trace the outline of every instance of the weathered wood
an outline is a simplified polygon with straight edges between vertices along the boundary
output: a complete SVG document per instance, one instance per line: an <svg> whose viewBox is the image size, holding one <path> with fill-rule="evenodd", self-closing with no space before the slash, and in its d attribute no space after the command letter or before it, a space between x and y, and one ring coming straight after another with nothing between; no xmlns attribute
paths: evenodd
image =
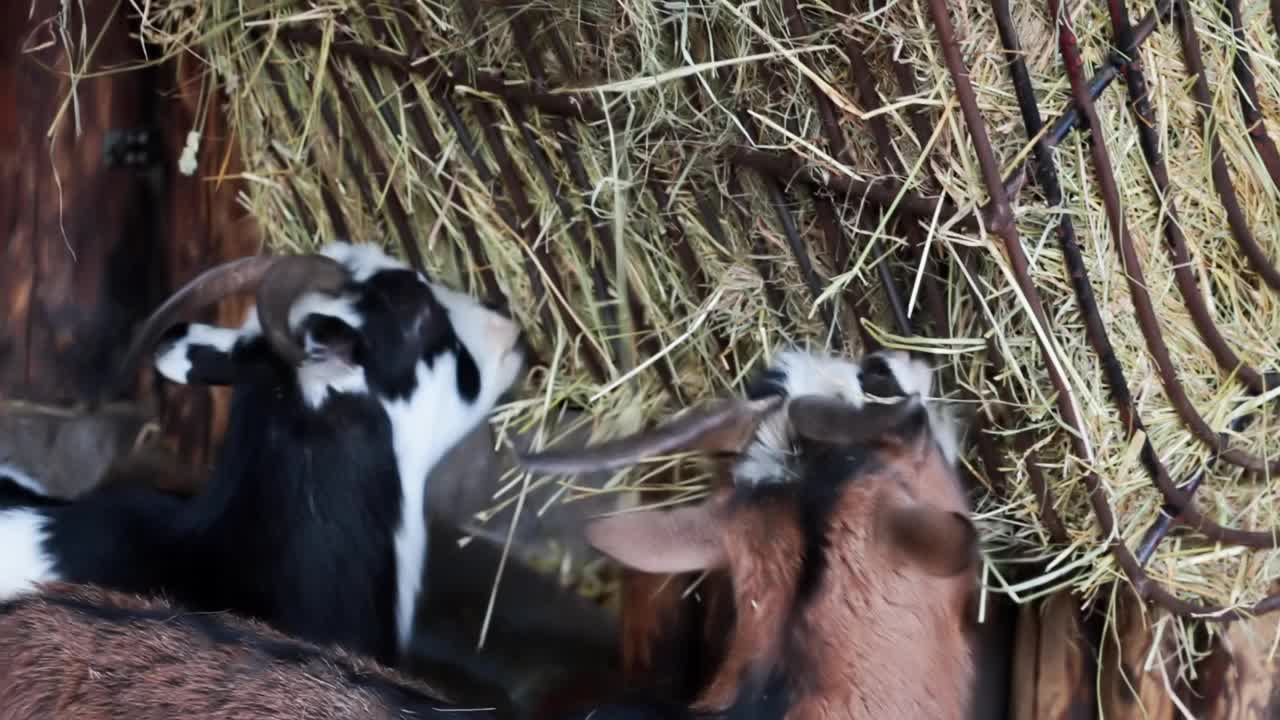
<svg viewBox="0 0 1280 720"><path fill-rule="evenodd" d="M9 232L0 254L0 395L65 408L86 400L104 385L138 322L174 289L210 264L258 251L261 237L236 199L242 181L213 182L206 178L222 170L231 175L239 171L239 152L226 130L217 94L201 104L201 92L215 89L195 74L204 71L198 62L182 62L82 79L71 90L68 53L61 39L35 52L22 52L23 43L39 45L49 38L50 26L35 29L58 11L62 4L48 0L32 3L5 3L0 15L0 151L0 220ZM226 419L226 393L183 388L166 391L163 412L166 444L188 462L205 463ZM91 59L93 69L139 63L146 58L136 38L136 19L114 0L91 0L70 4L69 36L77 43L82 22L91 40L101 34ZM137 129L158 135L158 165L138 168L111 167L104 156L105 144L116 131ZM189 177L177 173L177 164L188 130L203 125L198 174ZM238 324L248 303L243 298L226 302L202 319L227 324ZM139 368L138 378L151 378L150 368ZM132 400L138 394L130 391L117 400ZM59 112L70 96L78 101ZM52 142L44 135L53 126Z"/></svg>
<svg viewBox="0 0 1280 720"><path fill-rule="evenodd" d="M1195 718L1206 720L1259 720L1280 717L1280 661L1276 656L1277 638L1280 634L1280 619L1273 614L1246 621L1232 623L1215 642L1211 653L1199 669L1199 679L1188 703Z"/></svg>
<svg viewBox="0 0 1280 720"><path fill-rule="evenodd" d="M104 140L112 128L133 128L144 124L145 73L84 78L75 87L76 104L61 115L51 138L45 137L70 89L67 51L51 41L51 27L36 27L59 10L60 2L3 2L0 46L0 146L0 224L6 236L0 258L0 395L51 403L72 402L99 385L103 369L118 353L131 321L148 303L146 279L154 261L145 233L138 233L138 220L150 212L143 179L130 171L107 168L102 151ZM107 24L93 58L97 66L129 62L139 51L122 22ZM72 2L69 34L77 37L86 11L88 28L103 28L115 1ZM32 53L21 49L27 43L47 46Z"/></svg>
<svg viewBox="0 0 1280 720"><path fill-rule="evenodd" d="M1017 627L1018 607L1006 596L993 593L986 598L985 616L982 623L977 623L978 611L977 602L981 599L975 594L968 614L974 621L972 632L976 670L976 685L971 711L968 716L972 720L1006 720L1009 716L1009 700L1012 689L1013 646Z"/></svg>
<svg viewBox="0 0 1280 720"><path fill-rule="evenodd" d="M1156 642L1155 621L1164 611L1146 607L1127 585L1118 588L1112 627L1105 630L1101 639L1101 666L1099 674L1099 703L1105 720L1171 720L1179 716L1173 697L1177 675L1170 635L1160 638L1161 646L1154 654L1152 649Z"/></svg>
<svg viewBox="0 0 1280 720"><path fill-rule="evenodd" d="M1012 720L1089 720L1095 717L1094 680L1090 667L1087 635L1078 602L1069 592L1059 592L1040 602L1022 606L1019 611L1016 633L1010 715Z"/></svg>
<svg viewBox="0 0 1280 720"><path fill-rule="evenodd" d="M237 176L243 168L239 146L222 111L222 92L198 74L207 71L201 62L186 55L166 66L159 90L162 106L157 110L164 146L170 149L167 180L163 186L156 232L164 263L165 296L212 265L263 251L263 239L259 227L236 198L245 186ZM167 387L161 419L171 445L185 462L201 464L210 462L213 451L225 430L230 396L227 388ZM239 326L251 304L251 296L243 295L225 300L198 319L224 326ZM189 130L202 127L196 171L191 177L176 172L177 161ZM198 113L203 88L209 92L202 118Z"/></svg>

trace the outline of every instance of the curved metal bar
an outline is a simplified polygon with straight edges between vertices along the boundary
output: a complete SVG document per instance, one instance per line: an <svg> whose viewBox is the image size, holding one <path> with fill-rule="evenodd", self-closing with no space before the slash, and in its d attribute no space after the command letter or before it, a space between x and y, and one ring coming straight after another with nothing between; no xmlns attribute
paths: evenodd
<svg viewBox="0 0 1280 720"><path fill-rule="evenodd" d="M834 158L847 158L847 142L838 122L834 106L829 97L818 89L810 79L809 83L812 95L817 105L820 122ZM880 262L876 264L876 271L885 293L898 331L903 334L909 334L911 330L906 308L888 263ZM796 0L783 0L783 7L787 20L788 28L793 36L800 37L809 34L808 25L800 11ZM844 246L849 245L838 225L832 222L836 214L829 200L814 199L818 204L827 206L821 214L825 216L826 224L833 226L834 231L839 234L838 243ZM882 242L874 236L871 240L871 253L878 257L882 255ZM908 221L907 225L918 231L916 224Z"/></svg>
<svg viewBox="0 0 1280 720"><path fill-rule="evenodd" d="M1027 270L1026 258L1022 251L996 161L956 39L954 29L944 0L929 0L929 10L942 48L944 61L954 82L966 125L973 139L988 191L992 195L993 215L998 218L1009 218L1008 222L994 228L1002 239L1017 281L1038 321L1044 322L1043 304ZM1115 519L1095 472L1085 471L1083 480L1103 536L1109 538L1109 547L1125 575L1139 593L1178 614L1200 616L1212 620L1234 619L1246 614L1240 610L1188 603L1177 598L1149 579L1136 559L1124 544L1115 539ZM1073 90L1082 109L1087 112L1093 106L1081 76L1078 53L1067 17L1061 14L1058 0L1049 0L1050 16L1057 18L1065 32L1059 34L1060 47L1071 73ZM1066 422L1074 429L1082 425L1066 392L1066 384L1055 364L1045 359L1051 380L1058 391L1056 403ZM1248 610L1255 614L1280 609L1280 595L1266 598ZM1087 457L1081 437L1073 432L1070 437L1077 454ZM1047 355L1050 350L1041 343L1041 351Z"/></svg>
<svg viewBox="0 0 1280 720"><path fill-rule="evenodd" d="M1179 36L1183 46L1184 63L1193 80L1192 94L1199 111L1201 131L1208 138L1213 182L1226 214L1231 233L1254 271L1274 290L1280 290L1280 273L1254 238L1235 192L1215 125L1211 119L1212 99L1205 74L1200 44L1193 19L1179 0L1174 13L1174 21L1179 29Z"/></svg>
<svg viewBox="0 0 1280 720"><path fill-rule="evenodd" d="M1225 438L1213 430L1194 407L1179 379L1150 297L1141 261L1134 247L1120 201L1119 192L1104 136L1095 130L1091 136L1090 153L1099 189L1109 221L1110 231L1123 265L1124 274L1139 325L1167 396L1184 425L1226 462L1257 472L1280 473L1280 459L1268 460L1243 450L1227 445ZM1096 110L1085 83L1077 40L1069 22L1060 18L1059 44L1071 83L1077 106L1084 114L1086 125L1095 129L1099 127Z"/></svg>
<svg viewBox="0 0 1280 720"><path fill-rule="evenodd" d="M1240 99L1241 110L1248 129L1248 133L1275 187L1280 190L1280 153L1269 135L1261 111L1252 64L1243 50L1246 44L1240 0L1224 0L1224 14L1231 26L1236 45L1233 63L1233 70Z"/></svg>
<svg viewBox="0 0 1280 720"><path fill-rule="evenodd" d="M1134 405L1127 380L1105 329L1070 218L1064 215L1055 230L1067 266L1068 278L1076 298L1090 344L1100 361L1110 395L1130 438L1140 431L1144 433L1140 457L1146 471L1161 492L1166 504L1174 508L1187 524L1195 527L1212 540L1254 547L1273 548L1280 545L1277 531L1247 531L1223 526L1206 517L1196 509L1191 494L1175 485L1145 434L1145 426ZM1043 123L1013 24L1007 0L991 0L1002 43L1008 58L1014 86L1027 136L1033 138L1039 136ZM1045 138L1040 138L1033 149L1037 170L1037 180L1050 206L1060 206L1063 200L1052 153Z"/></svg>
<svg viewBox="0 0 1280 720"><path fill-rule="evenodd" d="M1194 325L1222 370L1229 375L1234 374L1255 394L1265 393L1268 389L1280 386L1280 373L1268 373L1264 376L1251 366L1243 362L1230 347L1218 328L1200 292L1191 269L1191 259L1170 186L1167 164L1160 152L1159 140L1156 134L1156 123L1149 99L1146 81L1138 55L1135 33L1130 21L1127 5L1124 0L1107 0L1111 22L1121 53L1132 60L1122 67L1130 101L1129 106L1134 113L1140 146L1166 217L1162 224L1168 250L1171 256L1175 280Z"/></svg>

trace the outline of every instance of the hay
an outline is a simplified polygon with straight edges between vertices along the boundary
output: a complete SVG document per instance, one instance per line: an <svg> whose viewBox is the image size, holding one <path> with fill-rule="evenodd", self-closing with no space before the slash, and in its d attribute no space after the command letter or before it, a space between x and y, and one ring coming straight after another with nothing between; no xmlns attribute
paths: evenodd
<svg viewBox="0 0 1280 720"><path fill-rule="evenodd" d="M439 2L349 4L172 0L148 3L147 36L172 52L194 51L211 67L245 152L246 205L278 251L307 250L341 233L399 248L407 234L434 276L482 295L500 288L543 356L521 399L498 412L505 432L534 430L566 404L587 405L600 437L630 432L685 403L738 388L744 372L783 342L861 350L861 334L934 351L950 395L982 403L988 436L999 442L999 468L966 459L992 487L977 500L994 560L987 581L1021 602L1068 587L1091 601L1123 577L1098 532L1080 477L1087 468L1099 475L1123 542L1134 549L1158 518L1162 502L1108 393L1102 361L1090 345L1055 228L1065 213L1073 224L1099 311L1152 446L1176 483L1206 470L1196 501L1205 515L1224 524L1262 530L1280 524L1275 484L1229 467L1187 431L1159 382L1113 242L1084 133L1067 136L1055 153L1065 203L1056 208L1032 182L1017 196L1015 221L1052 326L1047 328L1093 457L1073 456L1025 298L1017 292L999 239L985 233L987 191L924 0L905 0L850 14L823 2L800 8L811 34L789 27L784 3L522 3L509 7ZM1265 457L1280 449L1280 426L1272 406L1227 377L1201 338L1179 291L1162 233L1166 203L1175 203L1201 294L1229 347L1259 372L1279 371L1280 302L1251 269L1228 228L1175 28L1161 25L1139 50L1172 192L1159 198L1138 144L1136 121L1119 82L1100 96L1096 107L1161 331L1190 402L1219 432L1246 413L1257 417L1230 442ZM1280 133L1280 44L1262 2L1244 6L1244 44L1236 43L1218 0L1193 0L1187 4L1203 45L1213 121L1243 211L1264 254L1280 260L1280 192L1247 134L1230 65L1236 52L1252 61L1263 118ZM1180 598L1236 606L1258 600L1276 580L1280 553L1213 544L1193 533L1175 532L1149 559L1148 574ZM950 9L994 149L1007 175L1031 155L990 4L955 1ZM1015 3L1013 19L1038 103L1048 122L1070 106L1070 91L1045 3ZM1106 62L1113 37L1105 6L1086 2L1069 7L1089 74ZM861 45L885 108L874 113L858 94L846 39ZM915 325L930 337L906 337L878 285L892 275ZM950 204L910 223L867 199L876 192L895 209L927 207L940 193ZM812 88L835 108L846 153L832 148ZM1036 473L1044 478L1062 526L1056 539L1039 502ZM894 146L888 167L877 152L874 123L885 122ZM696 477L667 495L667 503L699 496ZM919 91L899 98L894 58ZM835 189L835 203L816 202L809 179ZM535 109L582 108L590 123ZM922 241L932 264L925 274L912 253ZM801 163L820 170L794 178L784 171ZM494 501L513 502L518 477ZM465 68L450 84L441 68ZM881 182L887 168L899 174L898 184ZM986 363L989 345L1003 368Z"/></svg>

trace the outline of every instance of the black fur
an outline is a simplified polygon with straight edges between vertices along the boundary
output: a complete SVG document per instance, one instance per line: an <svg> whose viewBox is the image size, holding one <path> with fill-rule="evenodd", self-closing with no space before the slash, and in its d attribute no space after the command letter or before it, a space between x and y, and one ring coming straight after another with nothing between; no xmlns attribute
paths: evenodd
<svg viewBox="0 0 1280 720"><path fill-rule="evenodd" d="M314 352L362 365L371 394L333 394L318 411L306 405L291 369L272 353L263 338L239 339L229 352L192 345L187 348L192 380L234 385L228 428L208 483L201 495L186 501L158 492L133 489L103 489L66 504L53 504L9 483L0 483L0 507L37 507L48 518L45 550L53 558L58 579L146 595L163 594L192 611L229 611L263 620L286 633L317 644L335 643L390 665L397 660L395 531L400 525L402 496L389 418L376 396L402 399L417 389L416 362L432 364L444 354L456 355L458 393L472 403L480 392L480 372L430 288L411 270L383 270L348 289L359 293L354 306L364 323L358 330L328 316L308 315L299 329ZM165 333L166 346L185 334L185 324Z"/></svg>
<svg viewBox="0 0 1280 720"><path fill-rule="evenodd" d="M0 510L9 507L46 507L59 505L64 503L64 501L34 492L19 484L9 476L0 475Z"/></svg>

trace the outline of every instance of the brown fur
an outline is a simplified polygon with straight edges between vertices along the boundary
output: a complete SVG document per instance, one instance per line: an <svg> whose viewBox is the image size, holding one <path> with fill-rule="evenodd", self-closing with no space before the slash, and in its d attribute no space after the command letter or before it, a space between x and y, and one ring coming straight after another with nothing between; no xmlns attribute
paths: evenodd
<svg viewBox="0 0 1280 720"><path fill-rule="evenodd" d="M675 702L690 703L723 660L728 636L733 624L733 589L729 576L722 570L710 570L701 580L694 591L686 594L690 584L697 580L701 573L653 574L623 568L620 616L620 645L624 677L629 686L643 689ZM721 466L713 475L714 488L730 488L732 483L728 466Z"/></svg>
<svg viewBox="0 0 1280 720"><path fill-rule="evenodd" d="M42 592L0 607L0 720L71 718L78 720L205 718L211 720L286 718L318 720L430 717L428 699L437 694L379 665L338 650L324 650L293 640L261 624L221 613L209 619L219 628L244 637L245 642L222 642L178 622L188 614L160 602L84 586L56 584L42 588ZM67 601L110 610L172 611L173 622L158 619L106 620L57 602ZM262 649L275 642L304 650L302 660L286 661ZM401 715L399 702L405 698L419 707L420 715Z"/></svg>
<svg viewBox="0 0 1280 720"><path fill-rule="evenodd" d="M812 684L788 715L789 720L813 720L840 717L945 719L966 717L972 701L974 667L964 613L975 580L973 573L934 577L897 557L896 549L871 537L876 527L873 518L894 505L903 505L924 499L944 508L966 513L965 499L937 448L916 446L916 462L899 462L851 484L843 496L828 533L832 554L826 583L793 629L794 675L812 679Z"/></svg>
<svg viewBox="0 0 1280 720"><path fill-rule="evenodd" d="M728 657L694 704L694 710L720 711L741 700L745 681L764 681L771 670L784 668L792 690L788 720L846 720L850 718L928 718L935 720L966 717L972 701L974 666L965 613L975 582L976 538L968 521L967 501L953 470L927 430L903 437L887 431L872 452L873 458L856 477L847 478L828 518L826 569L814 594L800 605L797 590L807 547L794 494L766 494L746 502L735 501L733 489L720 489L704 507L705 526L718 528L738 616L728 641ZM653 557L653 551L673 542L661 533L670 526L655 522L647 539L642 531L643 519L615 520L610 530L618 534L605 543L623 561ZM916 521L928 527L903 526ZM896 524L885 518L906 518Z"/></svg>

